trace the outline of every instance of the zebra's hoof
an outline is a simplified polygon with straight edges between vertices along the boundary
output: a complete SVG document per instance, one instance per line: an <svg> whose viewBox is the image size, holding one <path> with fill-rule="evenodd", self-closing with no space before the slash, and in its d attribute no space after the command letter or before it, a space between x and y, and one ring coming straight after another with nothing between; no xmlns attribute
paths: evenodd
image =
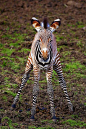
<svg viewBox="0 0 86 129"><path fill-rule="evenodd" d="M72 105L68 105L70 113L71 112L73 112L73 105L71 104Z"/></svg>
<svg viewBox="0 0 86 129"><path fill-rule="evenodd" d="M11 112L15 107L16 109L16 104L12 104L12 107L10 108Z"/></svg>
<svg viewBox="0 0 86 129"><path fill-rule="evenodd" d="M34 116L31 116L30 121L34 121L35 120Z"/></svg>
<svg viewBox="0 0 86 129"><path fill-rule="evenodd" d="M16 108L16 104L13 104L12 107L15 108Z"/></svg>
<svg viewBox="0 0 86 129"><path fill-rule="evenodd" d="M58 119L56 116L53 116L52 119L55 123Z"/></svg>

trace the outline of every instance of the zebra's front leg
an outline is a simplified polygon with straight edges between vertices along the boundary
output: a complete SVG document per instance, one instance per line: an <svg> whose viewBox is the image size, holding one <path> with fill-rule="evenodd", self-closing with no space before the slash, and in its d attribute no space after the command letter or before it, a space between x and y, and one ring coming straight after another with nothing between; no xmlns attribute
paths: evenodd
<svg viewBox="0 0 86 129"><path fill-rule="evenodd" d="M15 98L14 99L11 109L12 110L14 110L12 109L16 107L16 102L18 101L19 97L20 94L22 89L29 78L29 74L25 73L22 78L22 82L18 92Z"/></svg>
<svg viewBox="0 0 86 129"><path fill-rule="evenodd" d="M40 72L39 68L36 66L33 67L34 77L34 81L33 94L33 103L31 111L31 116L30 120L34 120L34 116L36 112L36 102L39 89L39 84Z"/></svg>
<svg viewBox="0 0 86 129"><path fill-rule="evenodd" d="M29 78L29 74L32 69L33 66L32 63L31 53L28 58L27 65L26 63L25 73L22 78L22 82L20 86L19 90L15 98L14 99L11 109L12 110L14 110L12 109L16 107L16 102L18 101L19 97L20 94L22 89Z"/></svg>
<svg viewBox="0 0 86 129"><path fill-rule="evenodd" d="M55 111L53 97L53 93L52 80L52 76L53 68L52 67L46 72L47 86L47 92L49 96L50 102L50 109L51 107L50 112L52 116L52 118L54 121L58 118L55 117Z"/></svg>

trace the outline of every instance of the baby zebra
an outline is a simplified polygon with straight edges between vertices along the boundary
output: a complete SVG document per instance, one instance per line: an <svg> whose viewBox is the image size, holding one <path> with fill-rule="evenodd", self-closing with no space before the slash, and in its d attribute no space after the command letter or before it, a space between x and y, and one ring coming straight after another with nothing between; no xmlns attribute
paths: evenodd
<svg viewBox="0 0 86 129"><path fill-rule="evenodd" d="M59 79L59 84L60 82L61 87L63 90L68 103L69 110L72 111L73 111L73 107L68 95L66 87L66 84L63 75L60 60L59 54L57 50L57 46L55 37L52 32L53 32L59 27L61 23L60 19L58 19L54 20L50 26L49 25L46 18L45 17L42 23L38 22L40 21L34 17L33 17L31 21L31 22L33 26L37 31L36 35L35 36L32 44L31 51L28 58L25 70L25 73L22 79L22 82L19 90L15 98L14 99L11 109L15 108L16 106L16 102L17 102L22 89L29 78L29 74L32 69L33 69L34 77L33 97L33 103L31 111L31 120L34 120L34 116L36 112L36 101L39 89L39 84L40 74L41 70L44 70L46 74L47 84L47 92L49 96L50 102L50 110L52 117L53 121L54 120L56 119L55 112L54 104L53 99L53 95L52 78L52 74L54 69L58 75Z"/></svg>

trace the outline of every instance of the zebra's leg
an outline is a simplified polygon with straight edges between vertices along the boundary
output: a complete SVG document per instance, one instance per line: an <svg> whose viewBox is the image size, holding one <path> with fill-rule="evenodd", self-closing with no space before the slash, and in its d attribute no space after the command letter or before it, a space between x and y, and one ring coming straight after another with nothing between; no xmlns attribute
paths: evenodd
<svg viewBox="0 0 86 129"><path fill-rule="evenodd" d="M28 60L26 66L25 73L22 78L22 82L20 86L19 90L15 98L14 99L11 109L12 111L14 107L15 109L16 105L17 100L18 101L20 93L21 93L22 89L29 78L29 74L32 69L32 63L31 59L32 59L30 55L29 54Z"/></svg>
<svg viewBox="0 0 86 129"><path fill-rule="evenodd" d="M69 111L73 111L73 106L68 95L65 81L63 76L62 69L61 65L60 60L59 54L57 54L54 64L54 67L53 67L56 72L57 73L59 78L59 82L64 92L66 99L68 103Z"/></svg>
<svg viewBox="0 0 86 129"><path fill-rule="evenodd" d="M52 116L52 118L55 122L56 117L55 116L55 111L53 97L53 92L52 81L52 77L53 67L52 67L47 71L46 72L47 85L47 92L49 96L50 102L50 109L51 107L50 112Z"/></svg>
<svg viewBox="0 0 86 129"><path fill-rule="evenodd" d="M36 112L36 102L39 89L39 84L40 72L39 68L37 66L33 65L34 78L34 82L33 93L33 103L31 111L31 116L30 120L34 120L34 116Z"/></svg>

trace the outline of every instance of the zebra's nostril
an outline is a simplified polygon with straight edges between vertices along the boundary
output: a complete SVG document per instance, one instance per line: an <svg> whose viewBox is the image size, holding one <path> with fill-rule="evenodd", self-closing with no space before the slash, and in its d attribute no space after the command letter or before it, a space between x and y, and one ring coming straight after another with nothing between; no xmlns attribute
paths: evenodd
<svg viewBox="0 0 86 129"><path fill-rule="evenodd" d="M45 62L49 59L49 55L47 58L43 58L43 59Z"/></svg>

